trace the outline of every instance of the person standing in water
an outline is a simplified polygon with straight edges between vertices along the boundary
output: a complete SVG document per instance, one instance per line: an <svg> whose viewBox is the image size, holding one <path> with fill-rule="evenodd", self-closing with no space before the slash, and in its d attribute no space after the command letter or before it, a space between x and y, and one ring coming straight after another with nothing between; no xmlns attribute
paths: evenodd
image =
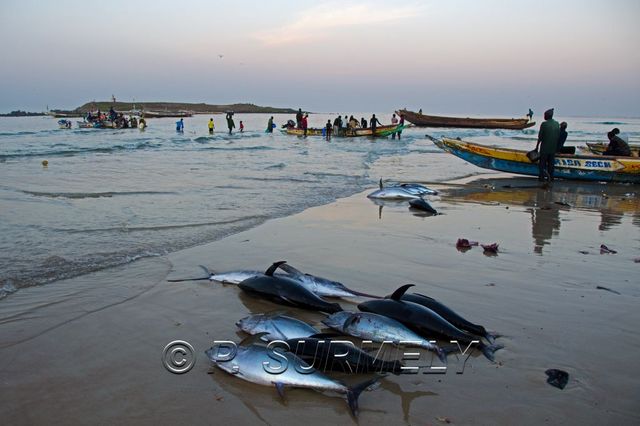
<svg viewBox="0 0 640 426"><path fill-rule="evenodd" d="M308 122L308 114L305 114L302 119L301 121L302 129L304 130L304 134L305 138L307 136Z"/></svg>
<svg viewBox="0 0 640 426"><path fill-rule="evenodd" d="M325 130L326 134L326 140L329 141L331 140L332 126L330 118L327 122Z"/></svg>
<svg viewBox="0 0 640 426"><path fill-rule="evenodd" d="M398 118L397 118L395 113L393 113L391 121L392 126L393 125L397 125L398 123ZM393 132L392 135L392 139L395 139L396 137L397 132Z"/></svg>
<svg viewBox="0 0 640 426"><path fill-rule="evenodd" d="M400 120L398 124L401 126L399 131L397 132L398 140L400 140L401 139L402 129L405 123L405 119L404 114L400 114Z"/></svg>
<svg viewBox="0 0 640 426"><path fill-rule="evenodd" d="M235 124L233 118L233 112L227 112L226 117L228 127L229 131L229 135L233 134L232 133L232 129L235 128Z"/></svg>
<svg viewBox="0 0 640 426"><path fill-rule="evenodd" d="M208 125L209 134L213 134L214 132L214 127L215 129L213 118L210 118Z"/></svg>
<svg viewBox="0 0 640 426"><path fill-rule="evenodd" d="M372 136L375 137L376 135L376 131L377 125L382 125L376 117L375 113L374 115L373 113L371 120L370 118L370 125L372 133Z"/></svg>
<svg viewBox="0 0 640 426"><path fill-rule="evenodd" d="M239 125L239 129L242 134L244 130L244 126L243 121L240 121Z"/></svg>
<svg viewBox="0 0 640 426"><path fill-rule="evenodd" d="M180 133L183 133L184 131L184 122L182 118L180 120L176 122L176 131Z"/></svg>
<svg viewBox="0 0 640 426"><path fill-rule="evenodd" d="M268 121L266 132L269 133L273 133L273 116L271 116Z"/></svg>

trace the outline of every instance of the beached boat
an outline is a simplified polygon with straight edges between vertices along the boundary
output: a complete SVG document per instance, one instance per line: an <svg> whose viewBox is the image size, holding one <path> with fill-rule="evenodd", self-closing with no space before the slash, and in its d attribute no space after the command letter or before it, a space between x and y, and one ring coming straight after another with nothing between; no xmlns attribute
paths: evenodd
<svg viewBox="0 0 640 426"><path fill-rule="evenodd" d="M586 150L590 152L595 154L602 155L606 150L609 144L601 142L586 142ZM640 145L630 144L631 153L633 157L640 157Z"/></svg>
<svg viewBox="0 0 640 426"><path fill-rule="evenodd" d="M341 133L337 135L332 133L331 137L353 137L372 136L372 128L357 128L348 130L343 129ZM376 137L386 137L396 132L401 131L407 126L401 125L385 125L381 126L377 126L375 134ZM297 128L283 128L282 132L292 135L303 136L305 130ZM307 128L307 136L323 136L324 128Z"/></svg>
<svg viewBox="0 0 640 426"><path fill-rule="evenodd" d="M397 110L396 115L404 115L405 119L416 126L425 127L469 128L506 129L520 130L534 126L536 123L531 121L527 118L513 118L509 119L497 118L469 118L426 115L406 110Z"/></svg>
<svg viewBox="0 0 640 426"><path fill-rule="evenodd" d="M556 154L554 177L566 179L596 181L606 181L640 183L640 158L628 157L619 157L595 155ZM446 138L438 139L428 136L438 147L459 157L479 167L523 175L538 176L539 171L537 163L532 163L527 156L528 151L487 146L455 139Z"/></svg>

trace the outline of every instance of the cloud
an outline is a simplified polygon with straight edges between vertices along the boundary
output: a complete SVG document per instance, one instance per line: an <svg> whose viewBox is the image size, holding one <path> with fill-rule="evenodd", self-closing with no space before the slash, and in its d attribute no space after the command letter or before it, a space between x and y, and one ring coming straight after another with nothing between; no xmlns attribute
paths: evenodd
<svg viewBox="0 0 640 426"><path fill-rule="evenodd" d="M282 45L326 38L329 29L345 28L386 23L414 17L420 14L422 7L414 5L406 5L398 7L367 4L348 4L332 2L316 6L302 12L290 23L274 30L255 34L256 38L268 45Z"/></svg>

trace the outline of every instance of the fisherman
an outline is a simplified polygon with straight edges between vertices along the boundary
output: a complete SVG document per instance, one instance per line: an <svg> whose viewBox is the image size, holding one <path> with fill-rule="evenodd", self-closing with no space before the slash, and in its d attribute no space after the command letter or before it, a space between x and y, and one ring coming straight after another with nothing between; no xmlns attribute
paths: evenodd
<svg viewBox="0 0 640 426"><path fill-rule="evenodd" d="M361 127L364 129L368 128L367 127L367 121L363 116L361 119Z"/></svg>
<svg viewBox="0 0 640 426"><path fill-rule="evenodd" d="M349 119L349 127L352 129L356 129L359 125L360 124L357 119L356 120L352 114Z"/></svg>
<svg viewBox="0 0 640 426"><path fill-rule="evenodd" d="M402 129L405 123L405 119L404 114L400 114L400 117L399 126L401 126L399 132L398 130L397 134L399 140L401 139Z"/></svg>
<svg viewBox="0 0 640 426"><path fill-rule="evenodd" d="M303 116L303 114L300 107L298 111L296 114L296 128L301 128Z"/></svg>
<svg viewBox="0 0 640 426"><path fill-rule="evenodd" d="M376 129L378 124L381 125L382 125L376 117L375 114L373 114L370 120L370 125L372 133L372 136L375 137L376 135Z"/></svg>
<svg viewBox="0 0 640 426"><path fill-rule="evenodd" d="M210 122L209 120L208 125L209 134L213 134L214 132L215 125L214 124L213 118L210 118Z"/></svg>
<svg viewBox="0 0 640 426"><path fill-rule="evenodd" d="M176 131L180 133L183 133L184 131L184 122L182 117L180 120L176 122Z"/></svg>
<svg viewBox="0 0 640 426"><path fill-rule="evenodd" d="M534 113L533 112L531 108L529 108L529 110L527 114L525 115L527 116L529 121L531 121Z"/></svg>
<svg viewBox="0 0 640 426"><path fill-rule="evenodd" d="M541 124L536 145L536 150L540 147L539 154L539 181L544 181L548 179L549 183L553 181L555 155L560 133L560 126L553 118L554 109L552 108L544 112L544 117L545 121Z"/></svg>
<svg viewBox="0 0 640 426"><path fill-rule="evenodd" d="M271 133L273 133L273 129L274 125L273 120L273 116L271 116L268 121L266 132Z"/></svg>
<svg viewBox="0 0 640 426"><path fill-rule="evenodd" d="M418 113L421 115L423 114L422 111L422 109L420 108Z"/></svg>
<svg viewBox="0 0 640 426"><path fill-rule="evenodd" d="M243 121L240 121L239 126L240 131L242 134L244 130L244 126Z"/></svg>
<svg viewBox="0 0 640 426"><path fill-rule="evenodd" d="M329 141L331 140L332 128L331 121L332 120L328 119L325 129L326 136L326 140Z"/></svg>
<svg viewBox="0 0 640 426"><path fill-rule="evenodd" d="M308 120L308 114L305 114L302 119L301 122L302 129L304 130L304 134L305 138L307 136Z"/></svg>
<svg viewBox="0 0 640 426"><path fill-rule="evenodd" d="M144 117L145 116L141 116L140 120L139 121L138 127L142 130L144 130L147 126L146 121Z"/></svg>
<svg viewBox="0 0 640 426"><path fill-rule="evenodd" d="M338 117L334 119L333 126L333 132L334 136L338 136L339 134L339 130L341 126L341 116L338 116Z"/></svg>
<svg viewBox="0 0 640 426"><path fill-rule="evenodd" d="M233 134L232 133L232 129L235 128L235 124L233 118L234 113L231 111L229 112L227 112L226 116L227 124L229 131L229 135Z"/></svg>
<svg viewBox="0 0 640 426"><path fill-rule="evenodd" d="M556 150L556 153L563 153L564 149L564 143L565 143L568 136L567 127L567 122L562 121L560 124L560 128L559 137Z"/></svg>
<svg viewBox="0 0 640 426"><path fill-rule="evenodd" d="M110 107L109 114L109 118L111 121L115 121L116 117L117 119L117 114L113 108L114 107Z"/></svg>
<svg viewBox="0 0 640 426"><path fill-rule="evenodd" d="M619 129L615 128L607 134L609 140L609 144L603 155L620 156L631 156L631 151L629 145L619 135Z"/></svg>
<svg viewBox="0 0 640 426"><path fill-rule="evenodd" d="M398 124L398 120L395 113L393 113L392 116L391 123L392 125L396 125ZM395 139L396 137L396 133L398 132L393 132L392 135L392 139Z"/></svg>

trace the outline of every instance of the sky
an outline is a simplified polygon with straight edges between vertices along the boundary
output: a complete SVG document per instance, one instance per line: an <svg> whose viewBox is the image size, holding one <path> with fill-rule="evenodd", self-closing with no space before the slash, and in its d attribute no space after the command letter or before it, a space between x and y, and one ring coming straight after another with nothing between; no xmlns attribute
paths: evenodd
<svg viewBox="0 0 640 426"><path fill-rule="evenodd" d="M92 100L151 101L200 102L219 104L243 102L321 112L388 112L404 107L429 113L522 116L531 108L538 113L552 106L560 116L607 116L640 117L640 0L548 0L330 1L285 0L184 1L65 1L1 0L0 5L0 36L4 49L0 70L0 113L15 110L42 111L48 108L72 109Z"/></svg>

